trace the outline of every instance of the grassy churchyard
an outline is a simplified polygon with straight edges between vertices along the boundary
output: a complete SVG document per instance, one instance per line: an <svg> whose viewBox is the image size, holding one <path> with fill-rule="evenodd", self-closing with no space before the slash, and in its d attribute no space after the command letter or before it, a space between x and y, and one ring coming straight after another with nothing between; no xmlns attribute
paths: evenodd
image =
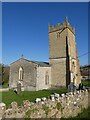
<svg viewBox="0 0 90 120"><path fill-rule="evenodd" d="M14 101L15 101L19 104L17 105L21 105L23 102L23 100L35 101L36 98L47 97L51 95L49 94L55 93L59 93L60 94L68 92L67 88L61 88L63 89L53 90L47 90L33 91L22 91L19 95L14 92L15 91L10 90L6 92L0 92L0 96L2 96L2 102L4 102L5 103L7 108L9 107L11 102ZM90 110L90 106L89 108L83 111L81 112L83 113L78 114L76 117L72 118L66 118L69 120L80 119L84 118L85 119L89 119ZM87 84L86 80L84 84L87 85ZM66 119L64 118L60 119L62 120Z"/></svg>
<svg viewBox="0 0 90 120"><path fill-rule="evenodd" d="M47 90L33 91L22 91L19 95L17 94L12 90L0 92L0 102L4 102L5 103L7 108L10 107L11 102L15 101L19 104L17 105L22 105L23 101L24 100L28 100L32 102L34 102L36 98L47 97L54 93L59 93L60 94L68 92L67 88L61 88L63 89L51 90ZM90 106L89 108L83 111L81 112L83 113L78 114L76 117L72 118L68 118L69 120L80 119L84 118L85 119L89 119L90 110ZM81 82L84 84L82 85L90 87L90 80L86 80ZM8 86L8 84L3 84L2 88L7 88ZM64 118L60 119L63 120L64 120Z"/></svg>
<svg viewBox="0 0 90 120"><path fill-rule="evenodd" d="M25 100L33 101L37 98L46 97L50 96L50 94L55 93L59 93L60 94L68 92L67 88L61 88L63 89L53 90L47 90L33 91L22 91L19 95L17 94L12 90L6 91L7 92L2 92L2 95L1 94L1 93L0 91L0 96L3 96L2 97L2 102L4 102L8 108L9 106L12 101L15 101L19 104L17 105L21 105L24 99ZM81 82L84 84L82 85L86 86L90 86L90 80L86 80ZM2 85L2 88L7 88L8 87L8 83L7 85L6 83Z"/></svg>
<svg viewBox="0 0 90 120"><path fill-rule="evenodd" d="M90 87L90 79L86 80L83 80L82 82L84 86L89 87Z"/></svg>
<svg viewBox="0 0 90 120"><path fill-rule="evenodd" d="M53 90L47 90L33 91L23 91L19 94L17 94L13 91L11 90L4 92L2 92L2 102L4 102L6 104L7 108L8 108L11 102L15 101L19 104L17 105L21 105L23 102L23 100L35 101L36 98L47 97L51 95L53 93L60 93L58 94L66 93L68 91L67 88L61 88L63 89ZM0 93L1 95L1 91Z"/></svg>

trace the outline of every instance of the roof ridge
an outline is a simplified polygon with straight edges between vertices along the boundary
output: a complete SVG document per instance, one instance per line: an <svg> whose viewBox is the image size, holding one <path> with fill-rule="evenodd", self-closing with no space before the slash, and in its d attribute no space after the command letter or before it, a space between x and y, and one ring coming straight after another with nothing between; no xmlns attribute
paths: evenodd
<svg viewBox="0 0 90 120"><path fill-rule="evenodd" d="M50 67L50 66L49 62L44 61L46 62L40 61L36 61L30 60L23 58L21 58L11 63L10 65L20 60L23 60L34 63L44 67L45 66L46 67Z"/></svg>

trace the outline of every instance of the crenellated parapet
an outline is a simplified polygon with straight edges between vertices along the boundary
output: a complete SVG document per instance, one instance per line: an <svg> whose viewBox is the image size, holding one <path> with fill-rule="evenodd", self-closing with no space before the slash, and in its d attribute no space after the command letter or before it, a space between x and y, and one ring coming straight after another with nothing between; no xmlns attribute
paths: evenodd
<svg viewBox="0 0 90 120"><path fill-rule="evenodd" d="M62 21L62 24L59 23L54 26L50 26L52 25L48 24L49 33L54 32L60 30L62 30L66 28L70 29L70 30L74 35L75 33L75 28L74 28L69 24L67 16L66 19L63 23Z"/></svg>

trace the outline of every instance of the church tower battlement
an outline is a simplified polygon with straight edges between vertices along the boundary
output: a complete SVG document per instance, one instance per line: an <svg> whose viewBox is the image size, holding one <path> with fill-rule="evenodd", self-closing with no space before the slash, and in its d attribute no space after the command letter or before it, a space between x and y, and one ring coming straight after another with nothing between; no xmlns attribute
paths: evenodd
<svg viewBox="0 0 90 120"><path fill-rule="evenodd" d="M54 27L55 26L50 26L50 24L48 25L49 37L49 59L51 67L51 71L52 87L68 86L72 81L74 84L74 85L78 86L81 81L80 72L80 67L79 63L77 50L76 47L75 33L75 29L70 25L68 21L68 17L67 16L65 22L62 23L62 25L58 24Z"/></svg>
<svg viewBox="0 0 90 120"><path fill-rule="evenodd" d="M59 23L54 26L50 26L50 24L48 24L49 32L49 33L54 32L59 30L63 30L63 29L67 28L71 30L74 35L75 33L75 28L74 28L70 25L68 21L68 17L67 16L65 22L62 22L61 26L60 23Z"/></svg>

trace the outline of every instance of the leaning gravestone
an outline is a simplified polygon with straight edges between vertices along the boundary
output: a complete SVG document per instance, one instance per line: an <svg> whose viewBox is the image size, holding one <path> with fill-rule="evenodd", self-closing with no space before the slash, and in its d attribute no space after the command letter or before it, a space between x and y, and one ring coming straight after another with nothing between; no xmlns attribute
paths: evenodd
<svg viewBox="0 0 90 120"><path fill-rule="evenodd" d="M17 83L17 93L18 95L21 91L21 83Z"/></svg>

